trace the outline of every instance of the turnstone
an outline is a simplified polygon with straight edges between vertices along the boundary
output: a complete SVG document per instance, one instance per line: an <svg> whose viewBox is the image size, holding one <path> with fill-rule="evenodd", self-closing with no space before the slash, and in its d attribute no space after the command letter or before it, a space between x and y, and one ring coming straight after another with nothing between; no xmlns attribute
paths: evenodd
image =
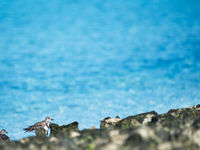
<svg viewBox="0 0 200 150"><path fill-rule="evenodd" d="M2 129L0 132L0 141L4 141L9 142L10 140L10 138L5 134L8 133L5 129Z"/></svg>
<svg viewBox="0 0 200 150"><path fill-rule="evenodd" d="M24 131L27 132L31 132L35 130L35 131L37 135L37 131L42 128L46 131L46 135L48 135L48 132L51 120L53 120L51 117L47 116L44 121L41 121L33 125L28 127L29 128L24 128Z"/></svg>

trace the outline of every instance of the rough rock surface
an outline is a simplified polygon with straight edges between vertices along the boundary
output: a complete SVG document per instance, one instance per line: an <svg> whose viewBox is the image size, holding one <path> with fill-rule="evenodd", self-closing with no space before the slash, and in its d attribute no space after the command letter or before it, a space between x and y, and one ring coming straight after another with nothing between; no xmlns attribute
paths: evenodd
<svg viewBox="0 0 200 150"><path fill-rule="evenodd" d="M154 111L127 117L128 118L120 119L119 117L115 118L106 118L101 121L101 129L89 129L80 131L78 128L78 123L74 122L70 124L62 126L55 124L51 124L51 133L50 137L41 136L31 137L25 138L19 141L12 141L9 143L0 143L0 150L28 150L26 149L34 150L200 150L200 105L199 105L188 108L172 109L164 114L158 114Z"/></svg>
<svg viewBox="0 0 200 150"><path fill-rule="evenodd" d="M102 120L101 119L101 123L100 127L101 129L111 127L115 127L117 123L121 120L120 117L117 116L114 118L107 117Z"/></svg>
<svg viewBox="0 0 200 150"><path fill-rule="evenodd" d="M74 122L72 123L71 123L67 125L60 126L56 124L51 124L50 126L51 132L50 136L55 136L55 137L59 136L63 137L64 136L70 136L70 135L74 133L72 132L79 132L78 126L78 122Z"/></svg>

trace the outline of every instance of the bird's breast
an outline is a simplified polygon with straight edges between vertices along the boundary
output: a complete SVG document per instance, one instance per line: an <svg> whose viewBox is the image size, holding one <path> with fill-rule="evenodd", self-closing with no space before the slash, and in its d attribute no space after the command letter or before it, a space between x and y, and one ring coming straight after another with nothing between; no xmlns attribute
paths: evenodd
<svg viewBox="0 0 200 150"><path fill-rule="evenodd" d="M49 129L47 125L45 125L44 128L46 131Z"/></svg>

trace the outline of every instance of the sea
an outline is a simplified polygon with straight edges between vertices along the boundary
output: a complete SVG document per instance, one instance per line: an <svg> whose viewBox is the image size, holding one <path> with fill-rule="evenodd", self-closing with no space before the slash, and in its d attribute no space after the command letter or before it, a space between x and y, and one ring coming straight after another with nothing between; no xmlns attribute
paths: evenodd
<svg viewBox="0 0 200 150"><path fill-rule="evenodd" d="M122 118L154 110L160 113L164 113L173 108L189 107L200 103L200 9L200 0L91 0L0 0L0 129L6 129L11 140L18 140L25 137L34 135L34 133L24 133L23 128L42 120L47 116L51 116L58 125L68 124L78 120L80 129L85 129L93 126L100 128L100 120L108 116L113 117L118 116Z"/></svg>

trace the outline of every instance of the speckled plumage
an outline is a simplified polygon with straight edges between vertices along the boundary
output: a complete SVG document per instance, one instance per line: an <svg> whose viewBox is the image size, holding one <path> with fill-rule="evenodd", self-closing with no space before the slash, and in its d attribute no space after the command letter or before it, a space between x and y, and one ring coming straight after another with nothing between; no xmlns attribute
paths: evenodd
<svg viewBox="0 0 200 150"><path fill-rule="evenodd" d="M41 128L45 129L46 133L47 134L48 134L49 124L50 126L50 121L53 120L52 118L48 117L46 117L44 121L37 122L37 123L33 125L28 127L29 128L24 128L25 133L26 132L30 132L39 130Z"/></svg>

